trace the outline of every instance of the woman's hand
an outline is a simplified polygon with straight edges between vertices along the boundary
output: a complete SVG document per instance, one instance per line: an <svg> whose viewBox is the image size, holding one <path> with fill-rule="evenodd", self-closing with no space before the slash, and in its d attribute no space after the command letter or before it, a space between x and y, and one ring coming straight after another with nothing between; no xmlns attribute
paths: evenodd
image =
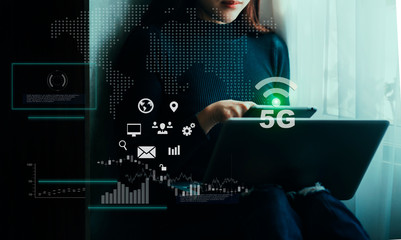
<svg viewBox="0 0 401 240"><path fill-rule="evenodd" d="M232 100L223 100L211 104L204 109L198 113L197 117L200 125L206 134L218 123L223 122L233 117L242 117L248 109L257 104L249 101L245 102Z"/></svg>

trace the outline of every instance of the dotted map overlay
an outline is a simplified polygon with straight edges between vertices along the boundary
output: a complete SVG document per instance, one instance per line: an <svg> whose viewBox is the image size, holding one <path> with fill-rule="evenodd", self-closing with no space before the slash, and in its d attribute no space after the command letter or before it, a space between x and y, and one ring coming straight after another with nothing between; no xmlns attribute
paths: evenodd
<svg viewBox="0 0 401 240"><path fill-rule="evenodd" d="M242 60L247 51L247 42L246 37L238 35L241 30L247 30L245 24L238 24L234 27L225 27L219 24L209 24L206 31L204 22L196 19L196 9L186 9L191 19L189 23L180 23L173 21L169 22L162 26L161 35L157 37L154 33L150 33L150 53L146 59L146 66L148 71L159 74L163 83L163 88L166 94L173 95L180 94L190 87L187 83L180 84L179 79L193 64L198 63L204 64L206 72L213 72L227 84L227 94L234 99L250 99L252 95L250 81L244 79L243 64ZM83 56L85 62L94 64L105 72L105 81L112 87L112 92L109 98L109 111L112 117L116 119L116 107L122 100L127 90L133 86L135 81L135 76L131 77L126 76L112 67L111 50L120 40L118 32L121 28L126 34L139 25L142 17L148 9L148 5L134 5L120 2L105 8L100 8L88 11L82 11L78 17L72 20L67 17L61 20L57 20L51 24L51 38L57 38L63 34L68 34L76 40L78 49ZM261 24L275 30L276 25L272 19L263 22ZM165 14L169 14L175 9L167 9ZM221 17L216 10L216 18Z"/></svg>

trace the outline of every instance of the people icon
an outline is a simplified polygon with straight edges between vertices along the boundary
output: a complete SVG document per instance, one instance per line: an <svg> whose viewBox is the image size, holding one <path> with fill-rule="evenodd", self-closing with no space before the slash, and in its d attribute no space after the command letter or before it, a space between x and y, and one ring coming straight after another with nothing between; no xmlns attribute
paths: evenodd
<svg viewBox="0 0 401 240"><path fill-rule="evenodd" d="M152 127L152 128L156 129L160 129L157 132L158 135L166 135L168 134L168 130L166 129L172 129L173 127L172 123L171 121L167 122L167 126L165 123L161 123L159 124L155 121L154 120Z"/></svg>
<svg viewBox="0 0 401 240"><path fill-rule="evenodd" d="M159 127L161 129L156 133L159 135L164 135L168 134L168 131L164 128L166 128L166 124L165 123L161 123Z"/></svg>
<svg viewBox="0 0 401 240"><path fill-rule="evenodd" d="M170 129L173 128L171 121L169 121L167 127L168 128Z"/></svg>

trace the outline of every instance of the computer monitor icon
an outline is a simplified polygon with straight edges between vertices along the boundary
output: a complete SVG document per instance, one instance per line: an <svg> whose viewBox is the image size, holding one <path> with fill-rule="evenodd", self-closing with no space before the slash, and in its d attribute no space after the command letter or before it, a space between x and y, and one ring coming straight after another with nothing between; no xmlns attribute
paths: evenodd
<svg viewBox="0 0 401 240"><path fill-rule="evenodd" d="M129 135L133 137L136 137L137 135L141 135L141 124L139 123L128 123L127 126L127 135Z"/></svg>

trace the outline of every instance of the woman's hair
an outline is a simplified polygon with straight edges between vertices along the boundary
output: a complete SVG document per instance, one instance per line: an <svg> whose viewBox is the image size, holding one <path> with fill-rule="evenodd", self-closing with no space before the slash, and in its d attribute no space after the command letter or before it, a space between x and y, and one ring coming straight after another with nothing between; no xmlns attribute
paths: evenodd
<svg viewBox="0 0 401 240"><path fill-rule="evenodd" d="M168 22L173 20L183 22L190 22L190 17L186 10L189 8L196 8L196 0L152 0L148 10L144 15L142 19L142 23L146 25L156 24L160 26ZM234 22L244 22L248 25L249 29L258 32L268 32L271 30L261 25L259 20L259 16L260 0L250 0L249 4L247 5Z"/></svg>

